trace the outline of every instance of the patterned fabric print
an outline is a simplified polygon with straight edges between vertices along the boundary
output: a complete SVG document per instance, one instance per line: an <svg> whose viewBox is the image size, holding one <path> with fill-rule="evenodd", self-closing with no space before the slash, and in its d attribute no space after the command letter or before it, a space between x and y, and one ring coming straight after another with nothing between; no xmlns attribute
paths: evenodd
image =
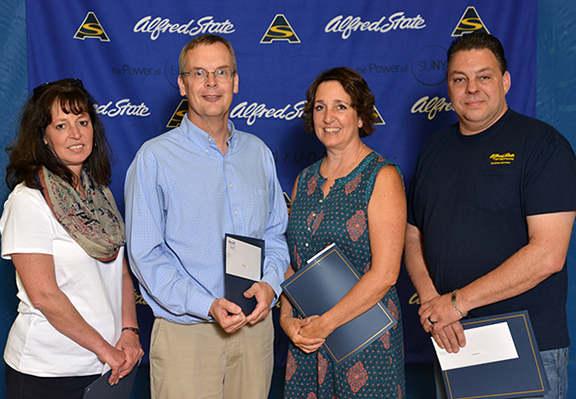
<svg viewBox="0 0 576 399"><path fill-rule="evenodd" d="M300 175L296 198L292 205L288 234L288 241L294 267L298 269L317 252L335 241L362 274L369 269L371 259L367 221L367 207L378 171L391 163L374 152L366 157L354 171L335 182L325 199L321 188L325 180L319 173L321 161L304 170ZM284 397L289 399L378 398L405 398L404 363L400 306L395 287L391 288L382 301L398 320L397 326L359 353L338 365L334 365L327 350L322 346L318 352L306 354L291 344L288 359Z"/></svg>
<svg viewBox="0 0 576 399"><path fill-rule="evenodd" d="M42 166L38 171L38 181L42 186L42 194L57 220L70 235L86 252L89 256L105 262L115 259L121 246L125 245L125 236L124 223L108 187L96 185L84 169L81 173L81 179L86 198L84 198L63 179L49 171L46 167Z"/></svg>
<svg viewBox="0 0 576 399"><path fill-rule="evenodd" d="M394 318L398 319L399 315L399 309L394 302L390 299L389 298L387 305L387 307Z"/></svg>
<svg viewBox="0 0 576 399"><path fill-rule="evenodd" d="M389 349L390 347L390 332L388 331L382 335L379 339L380 341L386 349Z"/></svg>
<svg viewBox="0 0 576 399"><path fill-rule="evenodd" d="M315 234L317 230L321 223L324 216L324 211L321 211L318 215L314 215L316 216L312 226L312 234Z"/></svg>
<svg viewBox="0 0 576 399"><path fill-rule="evenodd" d="M363 272L366 273L370 270L371 266L371 262L368 262L368 263L364 269Z"/></svg>
<svg viewBox="0 0 576 399"><path fill-rule="evenodd" d="M297 367L296 362L296 361L290 352L288 352L286 370L285 377L288 382L291 379L295 372Z"/></svg>
<svg viewBox="0 0 576 399"><path fill-rule="evenodd" d="M294 248L291 254L291 258L292 262L296 265L296 269L298 269L300 268L302 264L301 259L297 251L297 247L294 247Z"/></svg>
<svg viewBox="0 0 576 399"><path fill-rule="evenodd" d="M365 385L368 379L367 373L362 363L363 362L357 362L353 367L348 370L347 375L347 379L352 391L356 393Z"/></svg>
<svg viewBox="0 0 576 399"><path fill-rule="evenodd" d="M362 211L358 211L352 218L348 220L347 225L347 229L349 234L352 241L357 241L360 236L365 232L367 226L366 223L366 214Z"/></svg>
<svg viewBox="0 0 576 399"><path fill-rule="evenodd" d="M322 354L318 354L318 382L323 385L329 365L328 360L323 357Z"/></svg>
<svg viewBox="0 0 576 399"><path fill-rule="evenodd" d="M308 181L307 194L310 195L318 188L317 179L318 178L314 177Z"/></svg>
<svg viewBox="0 0 576 399"><path fill-rule="evenodd" d="M358 176L349 182L345 185L345 191L346 195L355 190L361 181L362 177L362 174L359 174Z"/></svg>

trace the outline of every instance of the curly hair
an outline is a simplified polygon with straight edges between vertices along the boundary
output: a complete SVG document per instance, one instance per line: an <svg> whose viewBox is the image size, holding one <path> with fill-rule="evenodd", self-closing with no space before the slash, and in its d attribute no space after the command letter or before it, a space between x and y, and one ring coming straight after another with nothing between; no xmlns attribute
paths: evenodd
<svg viewBox="0 0 576 399"><path fill-rule="evenodd" d="M42 188L36 180L37 171L42 165L74 187L77 177L55 154L44 142L44 138L47 126L52 123L52 108L58 106L66 114L72 113L78 115L84 112L88 113L93 127L93 148L91 153L83 163L83 169L89 173L96 183L103 185L110 184L111 171L110 158L110 150L102 122L96 113L94 100L84 88L80 79L65 79L43 84L34 89L34 93L24 105L20 113L19 124L15 139L6 149L9 159L9 163L6 169L6 184L11 189L23 181L28 187L38 189Z"/></svg>
<svg viewBox="0 0 576 399"><path fill-rule="evenodd" d="M359 136L363 138L371 135L375 131L374 123L376 116L374 112L375 100L374 96L365 80L360 74L349 68L345 67L336 67L320 74L306 91L306 104L303 109L304 129L309 132L314 132L313 118L315 98L317 90L321 83L328 81L336 81L340 83L345 91L351 98L351 103L352 107L358 114L363 123L362 127L359 132Z"/></svg>

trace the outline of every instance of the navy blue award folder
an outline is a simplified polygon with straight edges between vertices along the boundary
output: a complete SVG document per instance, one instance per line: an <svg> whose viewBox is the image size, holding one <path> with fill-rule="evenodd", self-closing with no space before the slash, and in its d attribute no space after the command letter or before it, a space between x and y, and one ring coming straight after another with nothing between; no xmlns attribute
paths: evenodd
<svg viewBox="0 0 576 399"><path fill-rule="evenodd" d="M281 285L284 291L294 306L303 317L308 317L314 315L321 315L338 303L359 280L360 276L356 269L335 243L320 252ZM377 339L397 323L385 305L380 302L366 312L334 330L326 339L324 344L334 362L339 363L350 358Z"/></svg>
<svg viewBox="0 0 576 399"><path fill-rule="evenodd" d="M135 380L135 379L140 362L133 368L131 372L119 381L119 383L113 386L109 385L108 380L110 377L112 370L110 370L101 376L95 381L87 387L85 389L83 399L100 399L104 398L109 399L129 399L131 394L132 387Z"/></svg>
<svg viewBox="0 0 576 399"><path fill-rule="evenodd" d="M549 388L548 380L543 365L527 311L519 312L466 320L462 320L462 325L465 330L472 328L505 322L507 323L518 354L518 358L471 366L442 371L447 393L449 399L497 398L501 399L538 396L545 395Z"/></svg>
<svg viewBox="0 0 576 399"><path fill-rule="evenodd" d="M225 272L225 280L226 299L236 304L241 307L244 314L247 315L251 313L257 305L257 300L253 297L248 299L242 294L247 290L256 282L260 281L262 277L262 270L264 262L265 243L264 240L255 238L229 234L225 234L225 270L226 272L226 260L229 255L226 250L226 247L229 239L240 241L255 247L259 248L261 253L260 262L256 267L258 267L260 271L260 277L256 280L248 279Z"/></svg>

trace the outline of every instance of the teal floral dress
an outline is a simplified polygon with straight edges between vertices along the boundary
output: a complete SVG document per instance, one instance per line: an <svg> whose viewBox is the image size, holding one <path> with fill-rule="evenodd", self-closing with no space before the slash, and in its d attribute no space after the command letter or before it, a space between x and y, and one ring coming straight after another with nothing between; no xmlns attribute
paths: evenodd
<svg viewBox="0 0 576 399"><path fill-rule="evenodd" d="M361 275L370 270L371 254L368 229L367 208L378 173L382 167L393 164L373 151L348 175L337 180L325 198L322 189L325 178L320 175L319 170L322 161L313 164L300 174L296 196L292 205L288 233L288 242L293 266L296 270L305 265L306 261L325 247L335 242L352 262ZM306 354L291 343L287 360L284 397L290 399L405 398L403 339L400 305L395 287L392 287L382 301L398 321L397 325L356 355L338 365L334 365L324 345L315 353Z"/></svg>

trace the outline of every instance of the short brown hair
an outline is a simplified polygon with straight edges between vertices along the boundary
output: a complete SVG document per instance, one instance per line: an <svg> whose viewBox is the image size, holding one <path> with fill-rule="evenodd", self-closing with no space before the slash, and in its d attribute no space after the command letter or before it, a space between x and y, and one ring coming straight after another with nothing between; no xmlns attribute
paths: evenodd
<svg viewBox="0 0 576 399"><path fill-rule="evenodd" d="M337 67L324 72L320 74L306 91L306 104L303 109L304 129L309 132L314 132L313 117L315 97L317 90L321 83L328 81L336 81L340 83L345 91L351 98L351 106L358 114L363 123L358 135L362 138L369 136L374 132L374 126L375 116L374 112L375 100L374 96L370 90L368 85L362 76L352 69L345 67Z"/></svg>
<svg viewBox="0 0 576 399"><path fill-rule="evenodd" d="M496 59L501 73L504 74L507 70L507 61L504 53L504 49L500 41L494 36L484 32L476 31L468 34L465 34L453 41L447 52L447 66L449 67L450 62L455 53L459 51L482 50L487 49L492 52ZM448 68L446 70L448 74Z"/></svg>
<svg viewBox="0 0 576 399"><path fill-rule="evenodd" d="M204 45L213 45L217 43L221 43L225 45L231 53L233 64L233 73L237 72L237 67L235 53L231 44L225 39L220 36L212 34L205 34L197 37L193 39L185 45L180 54L179 60L179 64L180 74L188 71L184 71L185 65L185 60L187 52L199 46Z"/></svg>

